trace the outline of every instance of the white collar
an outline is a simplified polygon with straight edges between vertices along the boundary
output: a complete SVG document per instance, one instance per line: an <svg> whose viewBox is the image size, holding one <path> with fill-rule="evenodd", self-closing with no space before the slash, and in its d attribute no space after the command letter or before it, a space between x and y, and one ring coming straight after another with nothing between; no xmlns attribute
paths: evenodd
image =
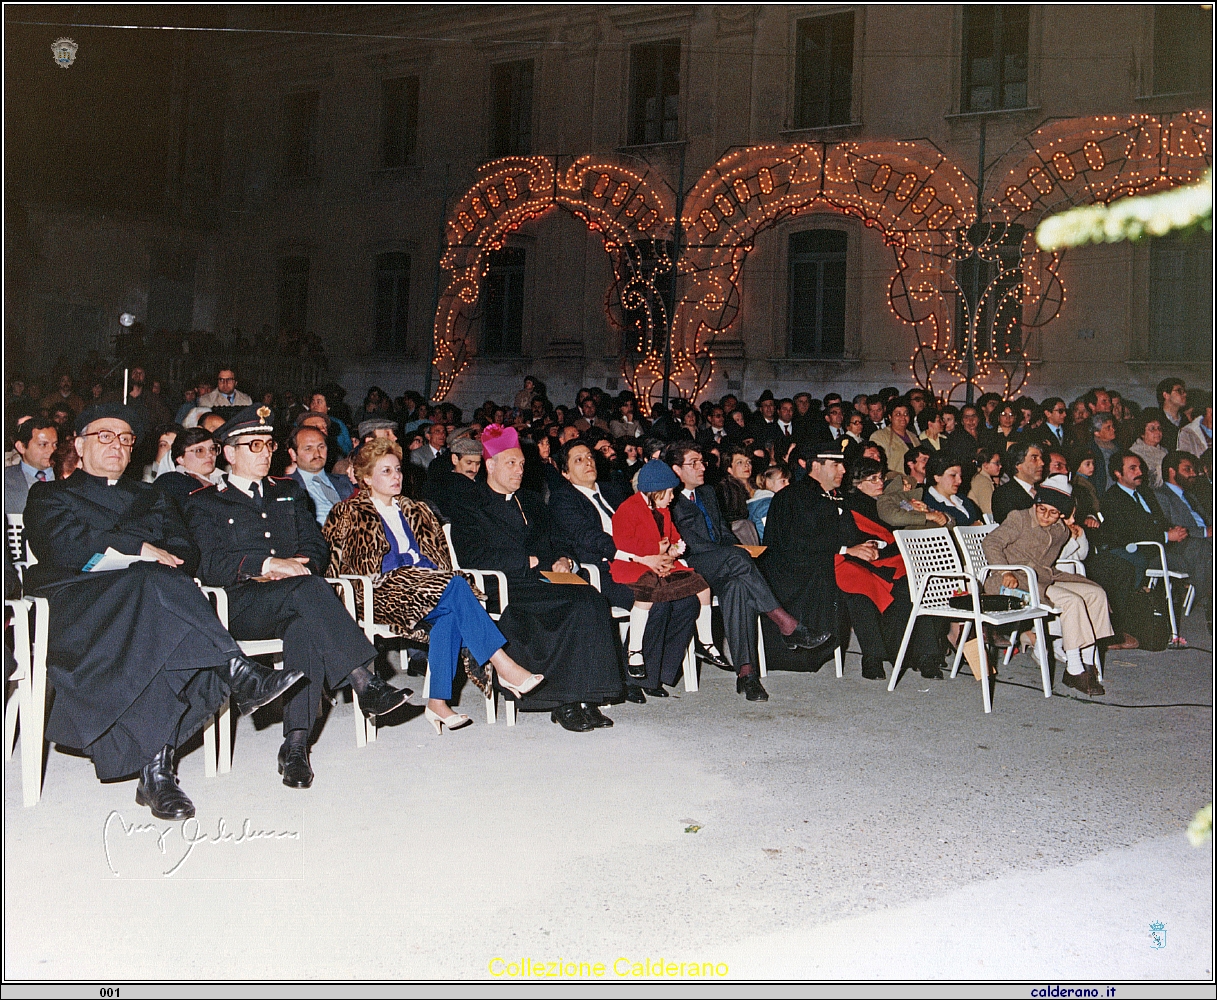
<svg viewBox="0 0 1217 1000"><path fill-rule="evenodd" d="M1014 475L1013 481L1017 482L1028 495L1032 496L1032 490L1035 489L1035 485L1026 483L1018 477Z"/></svg>
<svg viewBox="0 0 1217 1000"><path fill-rule="evenodd" d="M588 488L577 484L571 483L573 487L589 499L594 499L595 496L599 494L598 483L595 488Z"/></svg>
<svg viewBox="0 0 1217 1000"><path fill-rule="evenodd" d="M942 494L934 487L930 487L928 491L931 497L939 502L951 505L964 510L964 505L957 494L947 497Z"/></svg>
<svg viewBox="0 0 1217 1000"><path fill-rule="evenodd" d="M253 480L245 478L230 472L228 475L228 481L230 485L245 493L247 495L252 497L253 492L252 485L255 481L260 483L262 480Z"/></svg>

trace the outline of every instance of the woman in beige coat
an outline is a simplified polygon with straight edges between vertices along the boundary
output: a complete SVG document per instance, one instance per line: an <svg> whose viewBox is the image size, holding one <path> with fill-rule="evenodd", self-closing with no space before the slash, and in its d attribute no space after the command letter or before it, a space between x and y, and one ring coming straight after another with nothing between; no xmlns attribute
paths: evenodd
<svg viewBox="0 0 1217 1000"><path fill-rule="evenodd" d="M1081 527L1067 522L1075 507L1071 494L1040 485L1033 508L1010 513L999 527L986 536L983 545L989 563L1027 565L1036 573L1041 601L1059 608L1063 644L1066 654L1066 671L1062 678L1065 685L1092 696L1105 693L1098 679L1095 661L1098 641L1113 635L1106 593L1099 585L1083 576L1062 572L1054 566L1066 543ZM996 595L1003 586L1026 591L1028 586L1025 572L993 571L985 583L985 592Z"/></svg>

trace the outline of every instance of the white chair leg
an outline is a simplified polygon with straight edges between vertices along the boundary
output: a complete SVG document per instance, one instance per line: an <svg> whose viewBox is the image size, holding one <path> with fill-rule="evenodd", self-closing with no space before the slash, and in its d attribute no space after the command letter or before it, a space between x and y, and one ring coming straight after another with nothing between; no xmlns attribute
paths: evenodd
<svg viewBox="0 0 1217 1000"><path fill-rule="evenodd" d="M1037 647L1037 655L1040 662L1043 687L1046 698L1050 698L1052 694L1052 684L1043 617L1037 617L1034 623Z"/></svg>
<svg viewBox="0 0 1217 1000"><path fill-rule="evenodd" d="M1172 640L1178 639L1179 635L1176 618L1173 600L1173 590L1171 581L1169 574L1165 574L1165 589Z"/></svg>
<svg viewBox="0 0 1217 1000"><path fill-rule="evenodd" d="M834 657L836 677L841 679L843 676L843 653L842 646L838 644L834 651Z"/></svg>
<svg viewBox="0 0 1217 1000"><path fill-rule="evenodd" d="M690 693L699 691L698 670L698 665L692 640L685 655L685 660L683 672L684 676L684 686L686 693Z"/></svg>
<svg viewBox="0 0 1217 1000"><path fill-rule="evenodd" d="M221 706L216 719L218 772L222 774L230 772L233 759L231 713L231 699L227 699Z"/></svg>
<svg viewBox="0 0 1217 1000"><path fill-rule="evenodd" d="M214 714L207 721L203 730L204 763L205 777L212 778L217 774L216 722Z"/></svg>
<svg viewBox="0 0 1217 1000"><path fill-rule="evenodd" d="M34 598L35 624L28 687L28 700L22 707L22 740L23 804L28 807L36 805L41 798L47 675L46 660L49 638L49 604L45 598Z"/></svg>
<svg viewBox="0 0 1217 1000"><path fill-rule="evenodd" d="M891 678L888 687L889 692L894 691L900 673L904 658L910 642L913 629L916 622L919 609L919 603L914 606L910 615L896 660L894 664Z"/></svg>
<svg viewBox="0 0 1217 1000"><path fill-rule="evenodd" d="M1003 666L1008 665L1014 654L1019 637L1017 630L1010 634L1009 644L1003 658Z"/></svg>
<svg viewBox="0 0 1217 1000"><path fill-rule="evenodd" d="M1184 617L1189 617L1193 606L1196 594L1196 590L1195 586L1189 583L1185 595L1183 605L1183 613Z"/></svg>
<svg viewBox="0 0 1217 1000"><path fill-rule="evenodd" d="M964 646L970 634L972 625L971 621L964 621L962 627L960 635L958 639L950 677L953 679L957 677L962 659L964 654Z"/></svg>
<svg viewBox="0 0 1217 1000"><path fill-rule="evenodd" d="M485 697L485 702L487 721L488 726L496 723L496 697L492 686L489 692Z"/></svg>
<svg viewBox="0 0 1217 1000"><path fill-rule="evenodd" d="M1101 651L1096 643L1094 655L1094 659L1098 678L1101 684L1104 680Z"/></svg>
<svg viewBox="0 0 1217 1000"><path fill-rule="evenodd" d="M505 709L506 723L509 728L516 724L516 705L514 700L510 699L505 699Z"/></svg>
<svg viewBox="0 0 1217 1000"><path fill-rule="evenodd" d="M987 652L984 640L983 623L978 616L975 620L976 632L978 639L981 679L982 696L985 714L990 714L992 709L989 676L989 666Z"/></svg>
<svg viewBox="0 0 1217 1000"><path fill-rule="evenodd" d="M757 638L758 658L758 665L760 677L765 679L767 672L765 645L763 631L759 617L758 618L758 634Z"/></svg>

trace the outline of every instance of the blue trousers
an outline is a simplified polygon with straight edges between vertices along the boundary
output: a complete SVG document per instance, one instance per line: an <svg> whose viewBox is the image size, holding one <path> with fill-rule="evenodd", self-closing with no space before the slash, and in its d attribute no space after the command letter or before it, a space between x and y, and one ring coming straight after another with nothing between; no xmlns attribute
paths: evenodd
<svg viewBox="0 0 1217 1000"><path fill-rule="evenodd" d="M430 698L445 700L451 699L453 680L458 669L461 647L465 647L479 664L485 664L495 652L506 644L506 640L472 592L464 578L457 576L449 582L436 606L423 620L430 625L428 659L430 671Z"/></svg>

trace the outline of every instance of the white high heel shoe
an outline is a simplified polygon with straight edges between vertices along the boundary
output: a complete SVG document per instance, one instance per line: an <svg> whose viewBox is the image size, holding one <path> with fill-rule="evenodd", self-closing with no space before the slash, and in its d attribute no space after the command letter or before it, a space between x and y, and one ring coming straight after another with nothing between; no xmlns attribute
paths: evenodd
<svg viewBox="0 0 1217 1000"><path fill-rule="evenodd" d="M427 707L424 711L424 717L432 724L438 736L442 734L442 728L446 726L450 731L463 728L471 723L471 719L468 715L460 714L444 717Z"/></svg>
<svg viewBox="0 0 1217 1000"><path fill-rule="evenodd" d="M538 674L531 674L529 678L522 684L518 686L511 683L506 680L501 676L496 674L500 687L512 693L518 700L529 693L541 684L545 679L544 675Z"/></svg>

